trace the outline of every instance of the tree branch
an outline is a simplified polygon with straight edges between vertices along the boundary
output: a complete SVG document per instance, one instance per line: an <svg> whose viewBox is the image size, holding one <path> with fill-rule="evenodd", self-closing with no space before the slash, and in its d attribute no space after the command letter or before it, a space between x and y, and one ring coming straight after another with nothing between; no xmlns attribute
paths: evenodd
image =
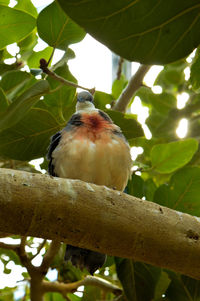
<svg viewBox="0 0 200 301"><path fill-rule="evenodd" d="M47 240L45 238L39 246L38 246L36 254L34 254L33 257L32 255L30 259L31 261L36 257L37 257L42 249L45 245Z"/></svg>
<svg viewBox="0 0 200 301"><path fill-rule="evenodd" d="M0 243L0 248L13 250L16 251L19 247L21 245L14 245L1 242Z"/></svg>
<svg viewBox="0 0 200 301"><path fill-rule="evenodd" d="M44 256L43 260L39 268L39 271L43 274L45 275L47 273L48 269L54 258L54 257L58 252L61 245L61 243L59 241L55 240L53 241L52 241L45 255Z"/></svg>
<svg viewBox="0 0 200 301"><path fill-rule="evenodd" d="M57 81L61 82L63 85L72 86L76 88L81 88L81 89L89 91L92 94L96 93L95 92L95 88L91 88L91 89L81 86L73 82L67 80L62 77L60 77L60 76L56 74L47 67L48 65L48 61L47 63L45 59L41 59L40 62L40 67L44 73L45 73Z"/></svg>
<svg viewBox="0 0 200 301"><path fill-rule="evenodd" d="M105 187L87 183L77 180L54 178L47 175L36 174L0 168L0 231L25 236L33 236L62 241L77 246L116 256L130 258L173 270L200 280L200 263L199 259L200 249L200 219L159 205L151 202L145 201Z"/></svg>
<svg viewBox="0 0 200 301"><path fill-rule="evenodd" d="M113 107L112 109L118 111L122 112L126 112L126 109L130 101L134 94L142 85L143 79L146 73L147 73L151 66L149 65L141 65L137 71L132 77L129 81L128 84Z"/></svg>
<svg viewBox="0 0 200 301"><path fill-rule="evenodd" d="M66 295L68 293L76 291L80 286L95 286L100 288L103 290L111 292L116 295L118 295L122 293L122 289L119 287L105 280L98 277L92 276L86 276L84 279L76 282L69 283L53 282L43 281L42 283L42 287L43 293L50 292L58 292L62 294L62 295Z"/></svg>

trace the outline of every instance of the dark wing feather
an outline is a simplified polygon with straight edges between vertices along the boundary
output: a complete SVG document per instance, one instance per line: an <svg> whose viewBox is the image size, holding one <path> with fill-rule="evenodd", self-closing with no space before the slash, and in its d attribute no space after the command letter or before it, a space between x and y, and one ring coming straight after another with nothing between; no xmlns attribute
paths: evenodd
<svg viewBox="0 0 200 301"><path fill-rule="evenodd" d="M49 174L53 176L57 176L56 175L54 171L54 166L52 162L52 153L55 149L59 143L59 142L61 138L61 132L57 132L56 134L51 137L51 141L49 146L47 155L47 159L51 161L49 161L48 170Z"/></svg>

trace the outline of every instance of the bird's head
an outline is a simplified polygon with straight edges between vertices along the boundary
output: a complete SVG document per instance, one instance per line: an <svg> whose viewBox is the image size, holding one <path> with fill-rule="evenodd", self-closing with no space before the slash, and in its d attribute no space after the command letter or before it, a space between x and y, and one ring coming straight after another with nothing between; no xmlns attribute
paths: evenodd
<svg viewBox="0 0 200 301"><path fill-rule="evenodd" d="M92 94L86 91L81 91L83 92L78 93L77 98L76 111L82 111L93 110L95 109L94 102L93 104L94 100Z"/></svg>

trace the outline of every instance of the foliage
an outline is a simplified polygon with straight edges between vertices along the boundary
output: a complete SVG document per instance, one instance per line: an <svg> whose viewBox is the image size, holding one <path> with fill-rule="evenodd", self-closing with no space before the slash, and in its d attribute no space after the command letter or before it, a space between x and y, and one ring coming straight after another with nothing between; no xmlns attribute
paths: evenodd
<svg viewBox="0 0 200 301"><path fill-rule="evenodd" d="M55 48L63 50L63 58L50 68L58 75L74 83L78 82L68 68L68 61L76 56L69 46L82 40L87 31L118 54L127 59L151 64L155 63L166 64L155 80L154 85L158 85L163 89L160 94L154 93L152 89L144 85L139 88L129 103L134 103L136 96L140 98L142 105L148 108L149 116L144 124L151 132L152 136L150 140L145 137L142 127L135 115L106 109L106 105L112 106L126 86L128 81L123 74L113 82L112 93L108 94L101 91L95 92L95 102L97 107L106 111L121 128L131 146L141 147L143 151L137 158L134 165L140 169L132 177L127 186L127 193L138 197L147 199L177 210L198 216L200 215L200 185L199 135L200 127L200 80L199 73L200 59L199 48L190 60L186 58L199 43L199 14L198 9L200 5L198 0L157 1L155 6L152 0L131 1L76 1L58 0L43 9L39 14L30 0L19 0L14 8L8 7L9 1L0 0L0 76L0 167L12 168L34 172L38 172L28 161L41 157L45 158L42 168L48 167L45 157L50 137L64 126L74 110L76 90L73 86L66 86L44 74L39 67L39 59L44 58L50 64ZM119 297L95 287L85 286L82 299L74 294L68 294L69 300L114 300L147 301L200 300L200 282L185 276L143 263L136 262L127 259L108 257L107 261L99 273L100 277L123 287L124 293ZM58 269L58 281L68 283L78 281L86 274L63 262L63 247L51 263L51 269ZM0 257L5 273L9 274L11 270L7 265L11 260L16 266L21 264L15 251L1 248ZM49 246L48 242L37 244L33 238L28 238L27 243L29 247L26 254L32 258L36 248L43 254ZM185 139L180 139L175 132L182 118L188 119L188 131ZM0 291L0 300L14 300L15 289L6 287ZM177 97L184 92L188 94L188 101L182 109L177 109ZM49 292L44 297L45 301L58 301L65 300L61 294ZM19 48L18 53L13 57L5 47L16 41ZM38 35L49 45L37 53L34 48L38 41ZM24 287L25 293L23 300L30 300L30 289L28 285ZM191 70L189 81L185 79L185 70ZM29 277L28 273L22 273L26 284ZM12 58L14 63L8 65L7 58Z"/></svg>

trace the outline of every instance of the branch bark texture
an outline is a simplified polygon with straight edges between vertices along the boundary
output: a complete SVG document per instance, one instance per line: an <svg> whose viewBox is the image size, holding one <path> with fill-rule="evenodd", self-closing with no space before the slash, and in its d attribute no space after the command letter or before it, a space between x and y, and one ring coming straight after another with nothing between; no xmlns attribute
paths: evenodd
<svg viewBox="0 0 200 301"><path fill-rule="evenodd" d="M142 86L143 79L145 75L149 70L151 66L152 65L141 65L137 71L132 77L129 81L128 84L124 90L121 94L115 105L114 105L112 109L118 111L125 113L128 105L135 92Z"/></svg>
<svg viewBox="0 0 200 301"><path fill-rule="evenodd" d="M49 176L6 169L0 169L0 232L16 234L24 236L33 236L65 242L77 246L117 256L130 258L173 270L200 280L200 219L156 204L133 197L118 191L76 180L53 178Z"/></svg>

